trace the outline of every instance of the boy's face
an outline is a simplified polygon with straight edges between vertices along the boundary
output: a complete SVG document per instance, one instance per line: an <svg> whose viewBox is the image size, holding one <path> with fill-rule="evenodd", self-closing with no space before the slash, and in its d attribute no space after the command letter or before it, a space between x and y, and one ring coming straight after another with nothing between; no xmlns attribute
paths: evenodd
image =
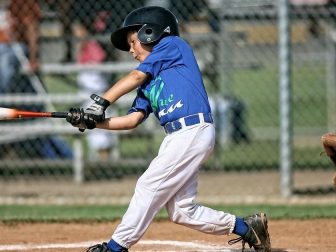
<svg viewBox="0 0 336 252"><path fill-rule="evenodd" d="M141 43L138 39L137 32L135 31L130 31L127 35L127 39L129 46L130 44L130 49L129 51L132 55L134 59L138 60L139 62L143 62L147 57L150 53L152 49L152 46L148 45L141 44Z"/></svg>

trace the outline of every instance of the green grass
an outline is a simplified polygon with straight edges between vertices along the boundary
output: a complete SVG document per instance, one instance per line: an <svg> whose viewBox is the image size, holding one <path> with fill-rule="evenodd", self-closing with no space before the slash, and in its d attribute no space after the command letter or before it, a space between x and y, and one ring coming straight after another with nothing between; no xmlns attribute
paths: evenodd
<svg viewBox="0 0 336 252"><path fill-rule="evenodd" d="M256 127L260 126L267 127L271 126L273 127L277 126L279 120L277 111L278 105L278 76L276 70L276 64L272 67L264 67L258 70L252 69L244 69L235 71L233 78L232 92L245 103L248 115L248 119L247 123L249 126Z"/></svg>
<svg viewBox="0 0 336 252"><path fill-rule="evenodd" d="M36 206L26 205L0 205L0 222L72 222L99 221L111 221L120 219L126 210L126 206L105 205L95 206L90 205L86 206L82 205L78 206L64 205L66 206L52 205L48 206L40 205ZM245 216L257 212L265 212L270 219L302 219L325 218L336 218L336 206L332 204L328 205L225 205L215 205L209 206L215 209L229 212L238 216ZM157 216L155 220L168 219L168 217L165 210L162 210Z"/></svg>
<svg viewBox="0 0 336 252"><path fill-rule="evenodd" d="M251 127L278 127L279 123L279 81L277 65L269 65L257 70L251 69L235 70L233 77L233 88L232 92L239 98L243 100L246 105L248 113L248 125ZM326 95L325 65L314 65L308 64L306 65L293 66L292 71L292 91L293 123L294 126L324 126L326 123Z"/></svg>
<svg viewBox="0 0 336 252"><path fill-rule="evenodd" d="M47 206L40 206L18 205L4 205L0 207L0 219L3 221L70 221L93 220L113 220L118 219L122 215L125 210L125 206L57 206L53 205Z"/></svg>

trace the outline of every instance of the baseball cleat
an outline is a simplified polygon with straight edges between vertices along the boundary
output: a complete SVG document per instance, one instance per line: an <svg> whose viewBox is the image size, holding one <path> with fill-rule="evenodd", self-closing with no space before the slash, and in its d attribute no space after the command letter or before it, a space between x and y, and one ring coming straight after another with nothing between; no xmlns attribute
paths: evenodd
<svg viewBox="0 0 336 252"><path fill-rule="evenodd" d="M85 252L113 252L112 250L107 247L107 243L105 242L101 244L97 244L92 246L85 250ZM128 252L128 248L127 250L126 248L121 251L122 252Z"/></svg>
<svg viewBox="0 0 336 252"><path fill-rule="evenodd" d="M242 245L243 245L242 251L244 251L245 247L245 243L248 243L249 246L259 252L271 252L271 248L270 237L269 237L267 221L266 214L262 213L258 214L254 214L246 217L244 217L244 222L248 225L248 229L247 233L243 236L236 239L230 240L229 243L231 245L240 241L242 241Z"/></svg>

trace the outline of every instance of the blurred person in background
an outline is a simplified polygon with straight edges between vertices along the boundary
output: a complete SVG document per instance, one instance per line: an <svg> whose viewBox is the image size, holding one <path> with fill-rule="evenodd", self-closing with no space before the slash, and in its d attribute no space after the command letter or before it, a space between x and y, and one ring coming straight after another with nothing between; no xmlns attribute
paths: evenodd
<svg viewBox="0 0 336 252"><path fill-rule="evenodd" d="M92 33L98 32L103 28L107 26L106 22L109 17L109 13L102 11L95 16L87 17L76 24L74 31L74 36L80 40L77 56L77 61L79 64L88 65L86 64L95 65L101 64L106 60L107 55L103 47L99 41L92 36ZM91 131L87 132L87 139L90 150L91 158L100 160L101 161L107 161L110 159L111 151L117 140L110 132L102 130L95 131ZM97 69L82 69L77 76L77 83L79 88L79 92L88 96L93 93L103 94L109 87L109 82L107 77L104 73ZM107 113L110 117L115 114L111 107ZM82 104L83 108L89 106L92 102Z"/></svg>
<svg viewBox="0 0 336 252"><path fill-rule="evenodd" d="M7 4L9 4L5 1L1 1L0 4L0 93L3 93L9 84L10 79L14 72L13 68L10 63L11 59L15 58L11 49L9 45L10 41L9 34L9 18L7 14Z"/></svg>
<svg viewBox="0 0 336 252"><path fill-rule="evenodd" d="M111 0L45 0L45 2L50 9L56 12L63 31L64 47L64 53L62 62L73 62L75 57L74 52L74 48L75 46L73 42L74 30L73 31L74 21L81 21L90 20L94 16L100 15L101 18L107 18L104 22L96 23L98 29L90 35L94 35L97 31L102 35L106 35L108 31L116 29L122 21L124 16L123 13L132 10L133 8L143 6L144 0L129 0L127 1ZM116 59L115 58L114 52L110 52L111 47L107 47L103 49L108 52L108 58ZM109 16L105 16L107 12Z"/></svg>
<svg viewBox="0 0 336 252"><path fill-rule="evenodd" d="M0 43L0 92L5 93L22 88L14 83L13 78L19 69L20 63L18 56L18 52L15 48L25 53L29 64L27 71L35 73L38 69L39 65L38 56L38 25L41 14L39 5L37 0L6 0L1 2L0 6L1 10ZM25 91L26 87L22 87L23 90L17 90L20 91Z"/></svg>
<svg viewBox="0 0 336 252"><path fill-rule="evenodd" d="M136 0L130 0L126 2L114 0L71 0L71 3L69 15L72 20L76 20L72 34L79 40L79 47L76 54L76 61L80 64L101 64L107 61L118 61L117 51L107 43L102 42L106 40L99 41L97 38L109 33L111 30L115 30L123 17L121 17L119 11L129 10L142 5L142 1ZM118 140L116 135L104 130L88 131L87 136L88 145L92 159L98 159L102 161L107 161L112 157L117 157L118 153L112 151L116 145ZM115 82L116 74L105 75L99 70L88 69L80 71L77 77L77 82L79 91L89 95L93 93L100 94L104 93L110 86L110 82ZM107 116L116 116L116 113L111 106L107 112ZM89 101L82 107L87 107L92 103Z"/></svg>
<svg viewBox="0 0 336 252"><path fill-rule="evenodd" d="M41 10L38 0L0 0L0 17L1 21L0 30L0 94L21 93L38 93L41 89L46 90L38 75L39 65L39 27L41 19ZM56 158L58 157L71 158L73 153L67 144L57 137L47 137L39 137L35 139L17 139L10 143L1 146L0 156L13 157L18 155L22 156L27 155L27 157L39 157ZM37 111L45 111L44 104L22 105L14 104L15 108ZM8 104L1 104L0 100L1 106L12 106ZM37 90L36 84L39 85Z"/></svg>

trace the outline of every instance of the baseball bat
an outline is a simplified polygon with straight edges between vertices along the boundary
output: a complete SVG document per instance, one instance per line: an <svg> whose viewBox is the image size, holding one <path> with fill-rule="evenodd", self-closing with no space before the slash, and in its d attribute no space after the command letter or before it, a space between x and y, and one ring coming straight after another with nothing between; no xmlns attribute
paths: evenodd
<svg viewBox="0 0 336 252"><path fill-rule="evenodd" d="M11 108L6 108L0 107L0 120L16 119L25 118L42 118L40 117L47 118L66 118L67 114L67 112L37 112L24 110L20 110Z"/></svg>

